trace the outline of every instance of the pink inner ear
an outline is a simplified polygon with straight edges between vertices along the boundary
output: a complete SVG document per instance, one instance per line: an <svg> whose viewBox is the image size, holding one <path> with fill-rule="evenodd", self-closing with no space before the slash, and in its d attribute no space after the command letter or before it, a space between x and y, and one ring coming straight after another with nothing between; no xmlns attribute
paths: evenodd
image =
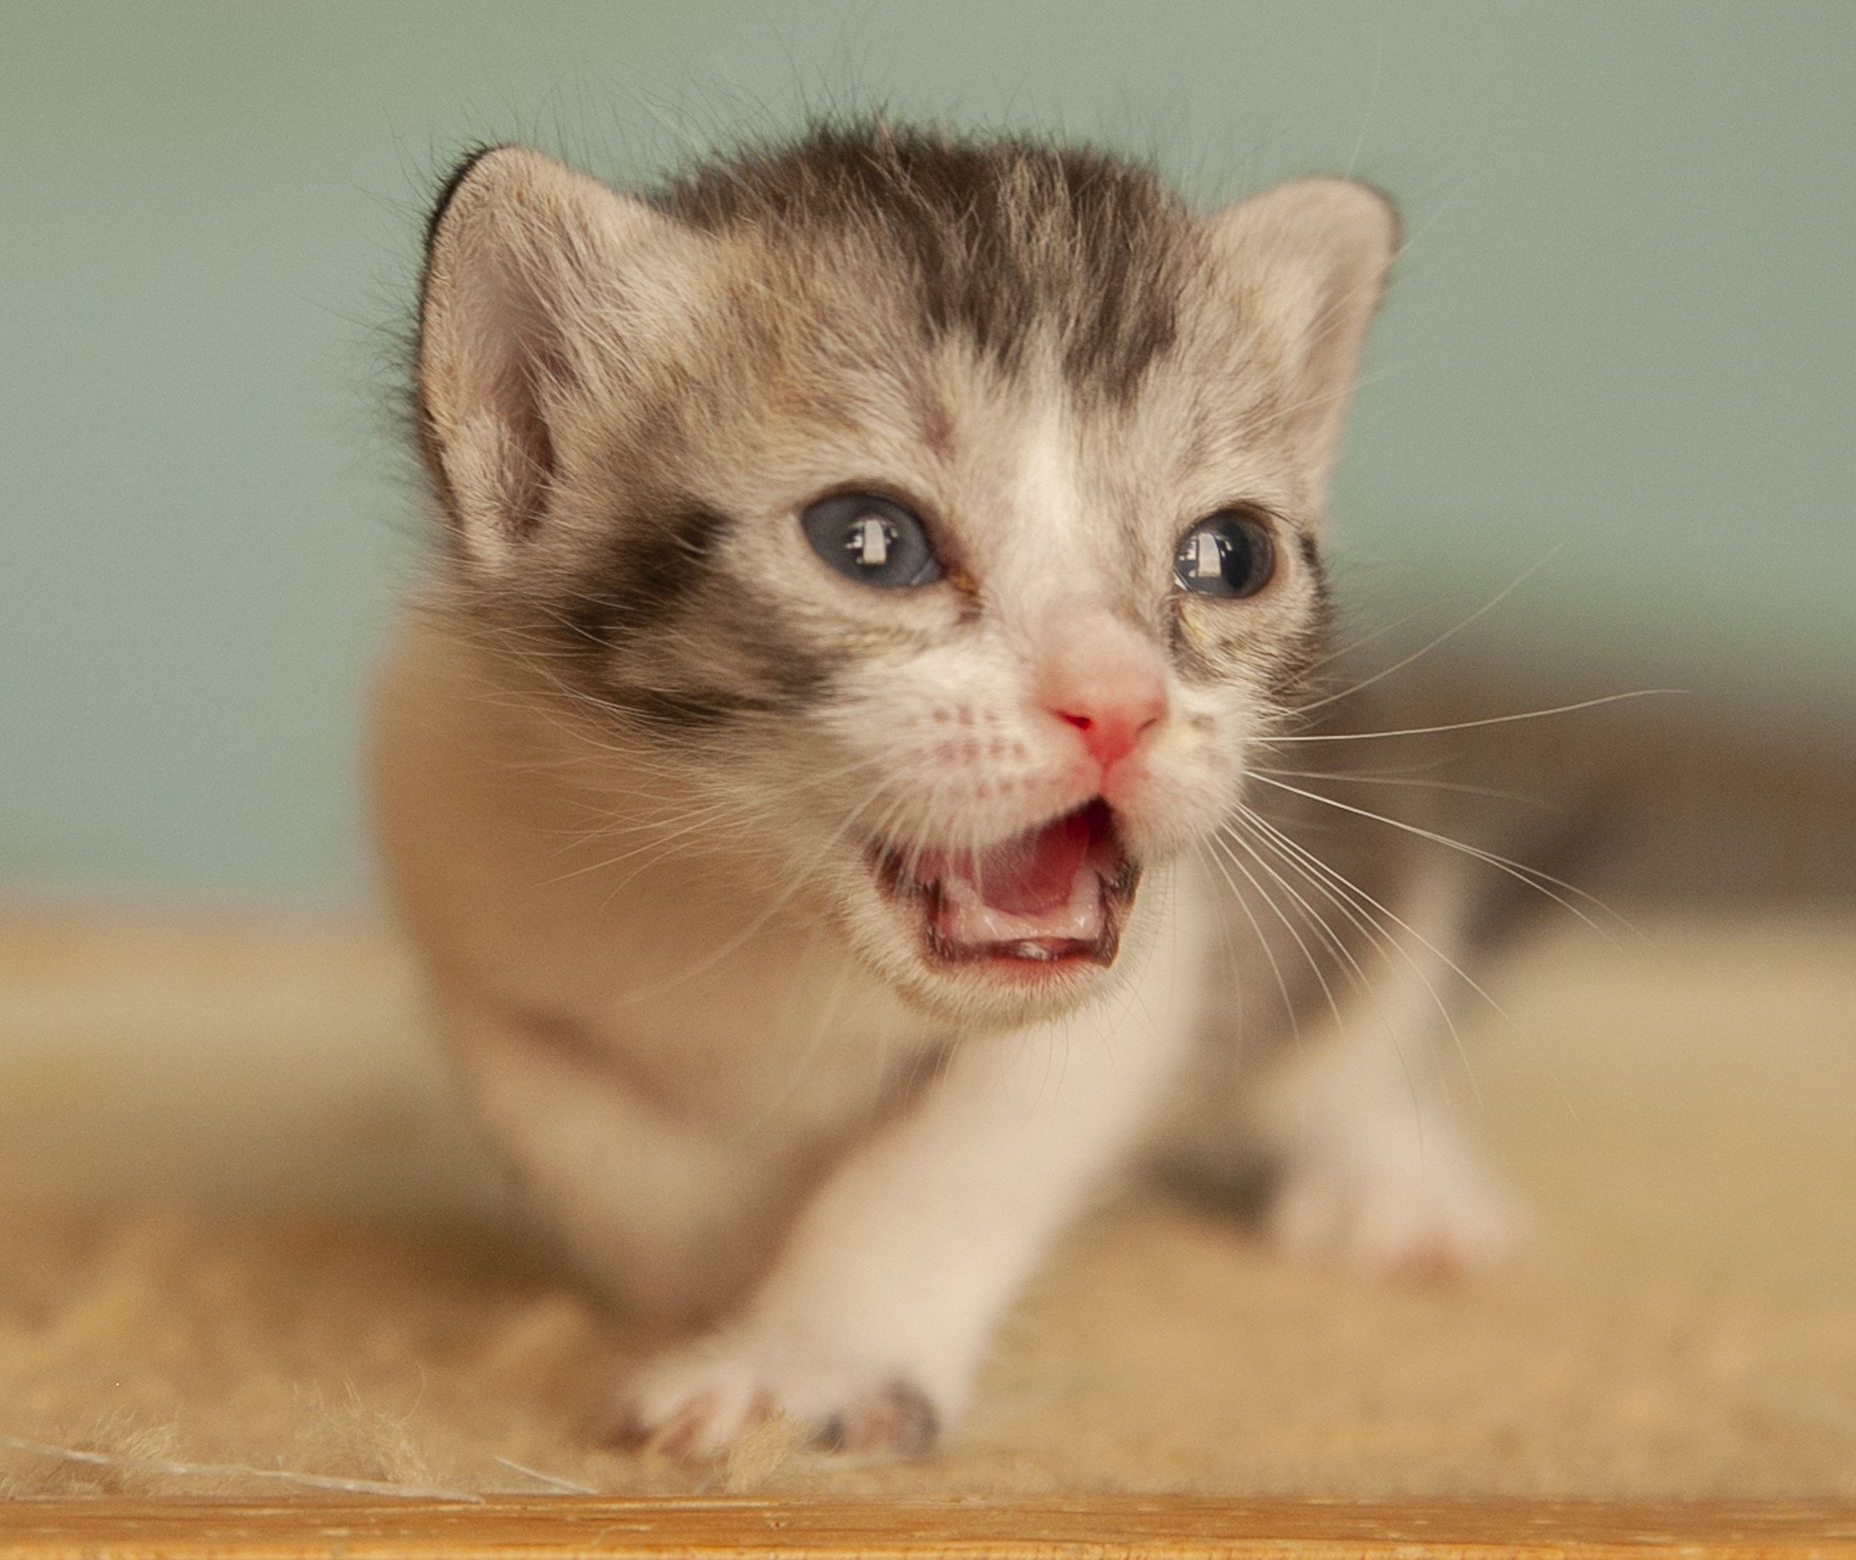
<svg viewBox="0 0 1856 1560"><path fill-rule="evenodd" d="M601 203L617 199L532 153L506 148L480 157L439 215L432 239L421 309L418 392L431 443L467 546L475 539L489 553L541 526L557 465L555 418L576 377L568 343L585 332L576 318L586 235L597 229Z"/></svg>
<svg viewBox="0 0 1856 1560"><path fill-rule="evenodd" d="M495 463L493 492L487 495L491 521L504 536L524 538L540 527L556 465L556 452L547 410L571 374L560 346L560 325L547 304L511 266L495 267L486 262L484 275L457 301L466 317L457 322L459 346L451 391L465 410L489 414L508 443L504 457Z"/></svg>
<svg viewBox="0 0 1856 1560"><path fill-rule="evenodd" d="M525 480L516 485L510 495L506 524L516 535L527 536L539 527L546 504L549 485L555 473L555 453L553 441L547 425L538 412L525 407L521 423L513 430L526 463Z"/></svg>

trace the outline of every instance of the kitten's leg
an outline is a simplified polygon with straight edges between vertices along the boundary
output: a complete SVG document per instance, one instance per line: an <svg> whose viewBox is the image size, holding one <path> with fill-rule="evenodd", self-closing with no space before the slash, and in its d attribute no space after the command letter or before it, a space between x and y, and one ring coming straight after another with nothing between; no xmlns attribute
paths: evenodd
<svg viewBox="0 0 1856 1560"><path fill-rule="evenodd" d="M1370 1271L1433 1275L1489 1264L1511 1254L1522 1230L1517 1209L1461 1133L1436 1083L1430 1036L1420 1030L1391 1038L1373 1029L1382 1015L1370 1012L1349 1032L1316 1041L1270 1070L1251 1103L1252 1128L1271 1153L1279 1172L1263 1217L1267 1237L1292 1254L1330 1258Z"/></svg>
<svg viewBox="0 0 1856 1560"><path fill-rule="evenodd" d="M640 1319L676 1326L712 1320L741 1294L770 1259L776 1235L798 1192L781 1167L761 1163L653 1106L603 1059L557 1023L453 999L441 1014L477 1112L515 1176L518 1192L564 1240L577 1265L596 1287Z"/></svg>
<svg viewBox="0 0 1856 1560"><path fill-rule="evenodd" d="M1324 1008L1304 1017L1301 1033L1251 1079L1243 1104L1246 1134L1262 1144L1279 1172L1263 1218L1268 1237L1293 1254L1332 1258L1370 1271L1439 1274L1491 1263L1511 1253L1521 1234L1520 1212L1461 1133L1448 1104L1445 1070L1456 1058L1438 1045L1450 1026L1442 1006L1456 979L1444 955L1458 942L1455 883L1448 878L1427 886L1403 911L1409 929L1391 928L1405 951L1378 950L1368 962L1363 990L1335 981L1338 1016Z"/></svg>
<svg viewBox="0 0 1856 1560"><path fill-rule="evenodd" d="M1111 1034L1087 1015L1072 1022L965 1042L909 1111L854 1150L803 1209L769 1278L732 1322L691 1350L655 1361L625 1383L615 1405L616 1438L686 1456L714 1454L757 1420L781 1414L809 1428L817 1444L836 1450L911 1454L925 1451L964 1406L975 1370L1002 1311L1057 1233L1140 1133L1175 1067L1183 1025L1125 1024Z"/></svg>

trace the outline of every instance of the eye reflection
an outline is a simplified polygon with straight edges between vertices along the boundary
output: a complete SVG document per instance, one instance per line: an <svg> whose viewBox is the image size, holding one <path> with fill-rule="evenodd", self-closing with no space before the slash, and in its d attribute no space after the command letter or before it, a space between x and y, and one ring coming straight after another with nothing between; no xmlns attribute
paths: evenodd
<svg viewBox="0 0 1856 1560"><path fill-rule="evenodd" d="M919 518L896 501L873 494L839 494L806 507L799 520L813 551L832 569L847 578L875 588L889 589L918 587L939 581L944 575Z"/></svg>
<svg viewBox="0 0 1856 1560"><path fill-rule="evenodd" d="M1234 510L1217 512L1191 527L1179 541L1174 560L1174 577L1180 587L1193 593L1237 600L1254 595L1270 583L1276 571L1276 549L1268 526L1254 515Z"/></svg>

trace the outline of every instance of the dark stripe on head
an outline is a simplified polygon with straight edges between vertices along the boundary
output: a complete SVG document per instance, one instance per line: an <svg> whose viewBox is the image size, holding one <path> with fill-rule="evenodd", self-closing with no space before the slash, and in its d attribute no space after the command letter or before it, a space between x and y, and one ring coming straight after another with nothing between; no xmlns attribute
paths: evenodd
<svg viewBox="0 0 1856 1560"><path fill-rule="evenodd" d="M818 706L828 698L835 679L827 658L797 645L780 633L777 614L741 612L732 615L720 636L747 678L751 678L766 704L789 714Z"/></svg>
<svg viewBox="0 0 1856 1560"><path fill-rule="evenodd" d="M674 509L662 516L629 518L614 525L606 555L580 587L570 617L574 628L585 638L609 647L660 628L680 613L687 601L708 585L712 550L730 528L732 522L711 510L694 506Z"/></svg>
<svg viewBox="0 0 1856 1560"><path fill-rule="evenodd" d="M764 701L719 689L691 689L674 691L618 686L602 690L605 700L636 716L652 731L681 734L716 731L736 724L748 715L771 713Z"/></svg>
<svg viewBox="0 0 1856 1560"><path fill-rule="evenodd" d="M742 685L730 689L711 685L661 686L626 682L623 667L601 682L598 698L640 717L650 729L683 733L715 731L756 719L792 719L825 702L831 695L832 681L823 660L770 643L752 648L738 660ZM719 635L733 650L738 645L733 635Z"/></svg>
<svg viewBox="0 0 1856 1560"><path fill-rule="evenodd" d="M793 244L811 246L862 239L864 248L902 256L930 338L961 334L1008 370L1018 364L1027 344L1045 333L1058 344L1065 373L1076 384L1124 398L1177 335L1186 214L1149 171L1088 150L1055 148L1019 141L971 142L922 131L894 132L868 127L824 127L789 148L700 171L660 195L663 208L700 227L719 230L750 222L784 232Z"/></svg>
<svg viewBox="0 0 1856 1560"><path fill-rule="evenodd" d="M833 676L828 659L783 634L779 609L756 602L751 589L724 567L720 548L736 522L705 507L690 505L616 522L604 554L554 620L566 627L569 653L600 698L638 715L649 728L680 732L711 731L754 717L793 717L828 699ZM699 639L707 652L681 666L677 642Z"/></svg>

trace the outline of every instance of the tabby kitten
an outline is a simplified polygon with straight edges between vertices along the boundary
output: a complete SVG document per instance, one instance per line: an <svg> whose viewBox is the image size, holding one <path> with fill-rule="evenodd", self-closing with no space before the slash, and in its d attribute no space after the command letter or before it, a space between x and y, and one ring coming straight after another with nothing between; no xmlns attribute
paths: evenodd
<svg viewBox="0 0 1856 1560"><path fill-rule="evenodd" d="M838 129L706 167L650 198L629 197L518 146L481 151L456 171L431 217L417 347L417 427L447 544L393 651L378 700L374 777L383 854L472 1099L532 1205L602 1290L636 1314L702 1331L614 1387L615 1436L704 1457L776 1413L842 1451L919 1454L958 1421L997 1319L1065 1223L1121 1169L1162 1154L1226 1175L1262 1156L1274 1169L1266 1226L1285 1244L1381 1267L1478 1260L1507 1241L1508 1216L1439 1115L1427 1047L1466 911L1457 883L1386 843L1328 830L1306 844L1245 800L1271 745L1308 730L1330 619L1320 548L1324 488L1364 335L1397 240L1388 203L1359 183L1315 177L1197 216L1144 170L1089 151L873 127Z"/></svg>

